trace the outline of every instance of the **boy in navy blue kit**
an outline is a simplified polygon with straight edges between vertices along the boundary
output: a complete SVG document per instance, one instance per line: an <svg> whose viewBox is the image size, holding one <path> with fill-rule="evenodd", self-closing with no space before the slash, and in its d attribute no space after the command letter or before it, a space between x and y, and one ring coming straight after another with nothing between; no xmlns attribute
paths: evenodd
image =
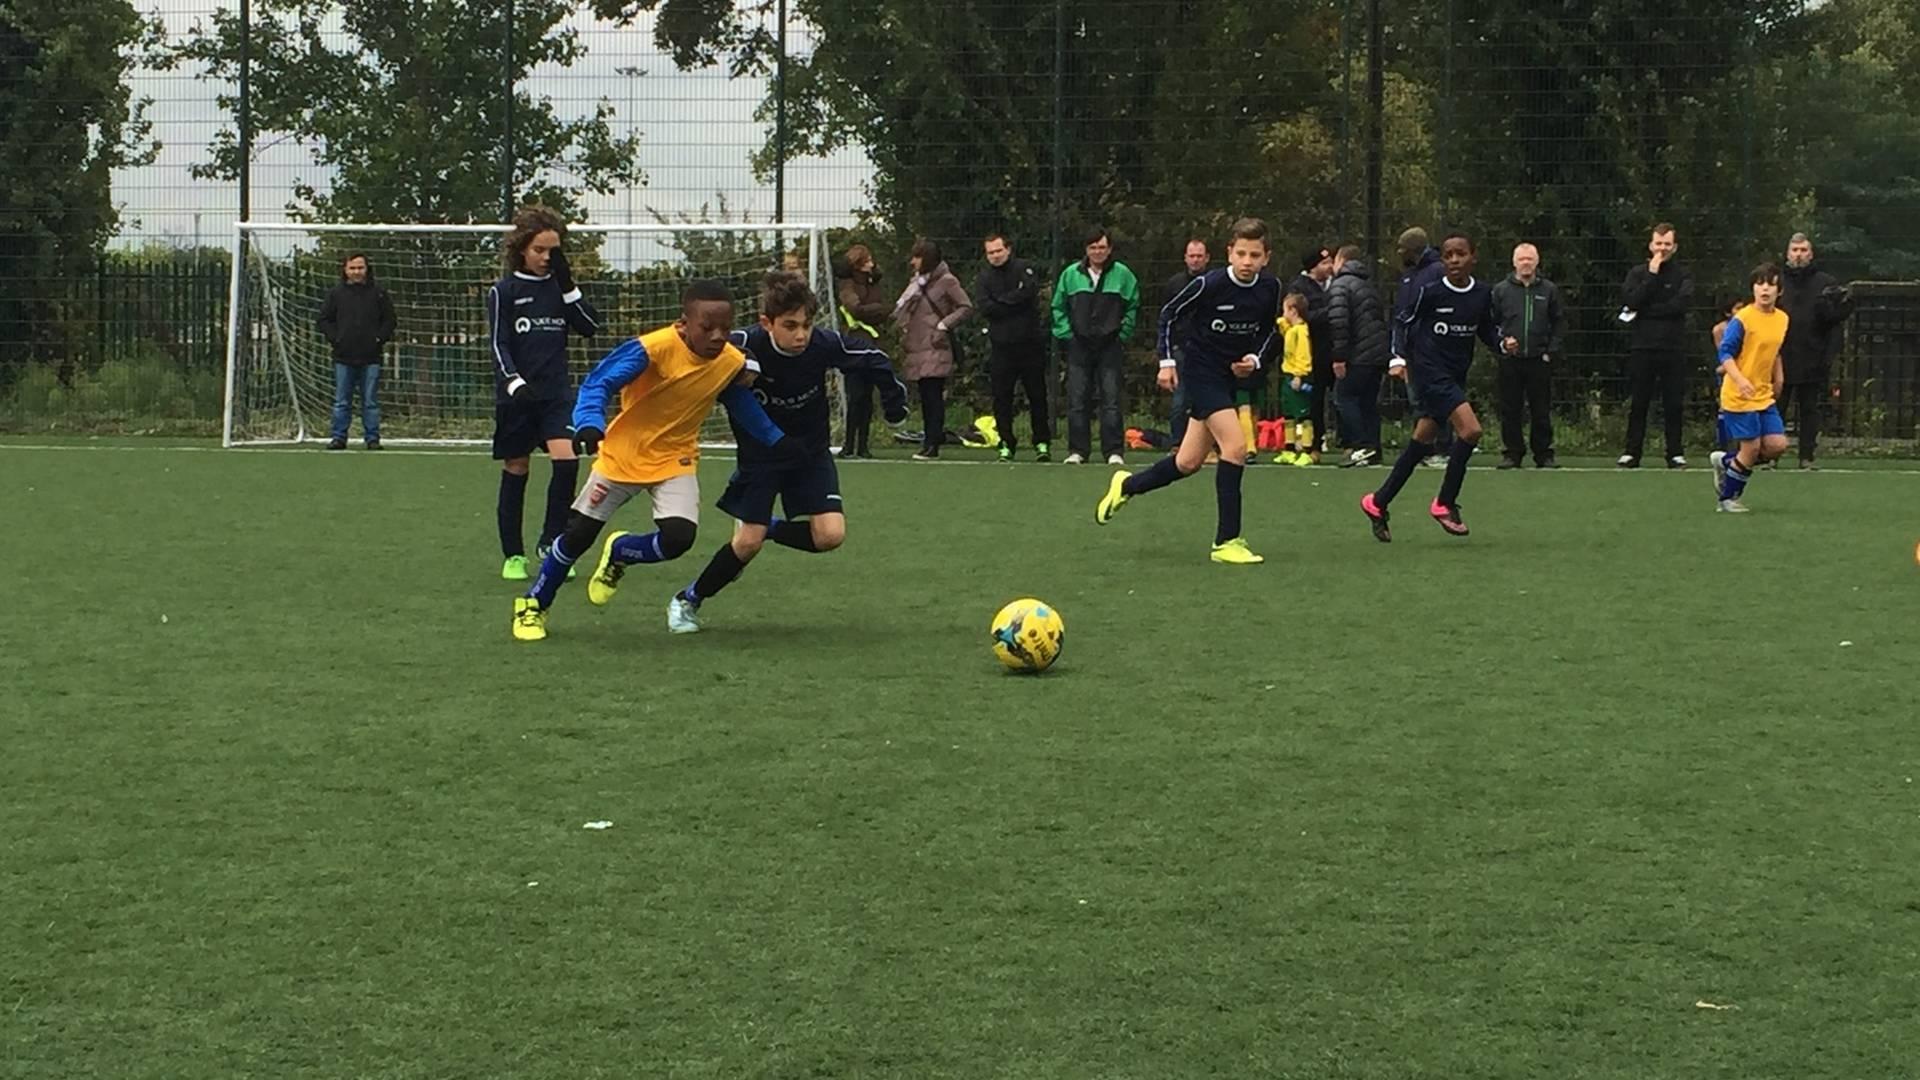
<svg viewBox="0 0 1920 1080"><path fill-rule="evenodd" d="M907 420L907 389L894 373L888 356L866 339L847 339L837 332L812 326L820 302L803 277L789 271L770 274L762 292L759 326L732 334L731 340L758 369L752 391L776 426L801 445L797 452L782 453L763 446L736 421L738 466L716 506L738 521L732 538L717 551L700 575L669 602L668 628L675 633L698 632L700 608L740 575L768 541L805 552L828 552L840 546L846 536L844 511L832 449L826 372L831 368L850 373L879 390L885 421L897 428ZM787 519L772 516L776 497Z"/></svg>
<svg viewBox="0 0 1920 1080"><path fill-rule="evenodd" d="M1210 558L1216 563L1246 565L1264 562L1242 539L1241 485L1248 448L1235 403L1236 382L1258 371L1274 339L1282 292L1281 284L1264 270L1271 254L1267 226L1257 218L1242 218L1232 228L1227 253L1228 267L1200 274L1163 307L1159 324L1159 384L1166 392L1183 385L1189 417L1201 423L1189 423L1177 451L1140 473L1115 472L1095 512L1096 522L1104 526L1129 499L1188 477L1202 466L1209 451L1217 447L1216 486L1218 524ZM1183 323L1189 330L1178 371L1173 356L1172 328Z"/></svg>
<svg viewBox="0 0 1920 1080"><path fill-rule="evenodd" d="M501 576L507 580L527 580L531 577L521 529L532 451L544 448L553 467L536 562L565 526L578 478L578 462L572 439L573 387L567 359L567 331L589 338L599 329L599 316L583 298L561 248L565 226L557 212L534 205L517 212L503 248L508 272L488 290L486 299L496 394L492 455L503 467L497 505L498 528L504 559Z"/></svg>
<svg viewBox="0 0 1920 1080"><path fill-rule="evenodd" d="M1445 477L1429 512L1449 535L1468 536L1457 499L1470 458L1483 432L1465 392L1476 336L1493 350L1513 352L1518 344L1502 338L1489 285L1474 279L1475 252L1471 240L1462 233L1447 236L1440 247L1445 276L1422 285L1401 311L1399 335L1406 341L1407 374L1414 397L1417 420L1411 438L1382 487L1362 498L1361 505L1377 541L1391 542L1388 507L1423 459L1434 453L1434 441L1446 425L1456 436L1447 458Z"/></svg>

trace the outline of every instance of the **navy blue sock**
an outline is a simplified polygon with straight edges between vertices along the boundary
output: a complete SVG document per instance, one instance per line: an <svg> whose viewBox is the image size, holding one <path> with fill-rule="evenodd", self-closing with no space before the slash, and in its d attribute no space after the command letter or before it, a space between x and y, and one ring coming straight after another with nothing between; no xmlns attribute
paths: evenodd
<svg viewBox="0 0 1920 1080"><path fill-rule="evenodd" d="M527 474L517 474L502 470L497 505L497 512L499 535L503 556L510 558L524 555L525 551L522 530L525 495L529 479Z"/></svg>
<svg viewBox="0 0 1920 1080"><path fill-rule="evenodd" d="M1725 470L1725 480L1720 493L1723 500L1734 500L1741 496L1752 478L1752 471L1741 466L1736 456L1730 455L1724 460Z"/></svg>
<svg viewBox="0 0 1920 1080"><path fill-rule="evenodd" d="M1218 508L1218 521L1215 544L1222 544L1241 535L1242 519L1242 496L1241 483L1245 466L1221 460L1216 464L1216 493Z"/></svg>
<svg viewBox="0 0 1920 1080"><path fill-rule="evenodd" d="M629 534L612 541L613 560L623 564L666 562L668 557L664 552L660 533L656 531L642 535Z"/></svg>
<svg viewBox="0 0 1920 1080"><path fill-rule="evenodd" d="M547 502L541 537L541 547L545 546L561 534L565 527L568 514L575 497L579 467L578 460L557 460L552 462L552 473L547 491Z"/></svg>
<svg viewBox="0 0 1920 1080"><path fill-rule="evenodd" d="M550 607L576 558L565 551L565 536L553 541L542 561L539 572L527 594L536 600L543 610Z"/></svg>
<svg viewBox="0 0 1920 1080"><path fill-rule="evenodd" d="M1384 508L1394 499L1411 477L1414 471L1434 450L1433 444L1410 440L1397 459L1387 479L1374 493L1374 501L1377 506Z"/></svg>
<svg viewBox="0 0 1920 1080"><path fill-rule="evenodd" d="M1174 456L1168 455L1141 472L1130 475L1122 484L1122 493L1131 497L1164 487L1184 478L1184 474L1177 467Z"/></svg>
<svg viewBox="0 0 1920 1080"><path fill-rule="evenodd" d="M776 518L770 524L768 530L768 539L777 544L805 552L817 552L810 523L786 520Z"/></svg>
<svg viewBox="0 0 1920 1080"><path fill-rule="evenodd" d="M715 596L742 573L746 565L733 549L731 543L722 545L696 580L680 593L681 599L697 607L705 600Z"/></svg>
<svg viewBox="0 0 1920 1080"><path fill-rule="evenodd" d="M1456 438L1449 451L1448 463L1436 502L1445 507L1455 507L1468 465L1478 440L1470 441Z"/></svg>

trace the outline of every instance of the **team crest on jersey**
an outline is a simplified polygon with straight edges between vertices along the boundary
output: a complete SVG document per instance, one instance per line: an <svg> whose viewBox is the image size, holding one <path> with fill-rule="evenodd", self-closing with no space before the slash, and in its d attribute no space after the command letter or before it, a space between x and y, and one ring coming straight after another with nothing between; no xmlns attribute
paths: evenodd
<svg viewBox="0 0 1920 1080"><path fill-rule="evenodd" d="M681 457L679 460L679 464L684 467L692 466L693 462L692 457Z"/></svg>
<svg viewBox="0 0 1920 1080"><path fill-rule="evenodd" d="M514 329L516 333L523 334L530 332L532 324L530 318L522 317L515 320Z"/></svg>
<svg viewBox="0 0 1920 1080"><path fill-rule="evenodd" d="M588 495L589 506L597 507L602 503L609 492L608 488L604 484L594 483Z"/></svg>

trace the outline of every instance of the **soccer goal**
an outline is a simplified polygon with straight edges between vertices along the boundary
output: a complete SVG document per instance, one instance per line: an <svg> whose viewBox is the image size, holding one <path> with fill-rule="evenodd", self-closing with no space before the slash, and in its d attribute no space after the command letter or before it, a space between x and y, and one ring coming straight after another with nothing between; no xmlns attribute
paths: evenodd
<svg viewBox="0 0 1920 1080"><path fill-rule="evenodd" d="M396 313L396 339L386 349L379 380L383 441L396 444L484 445L493 427L494 387L485 310L486 288L502 276L501 242L506 226L472 225L240 223L234 231L223 443L228 447L327 440L336 378L330 347L316 327L327 293L342 280L341 263L353 253L367 256L375 283L388 290ZM836 309L826 247L819 226L792 224L578 225L569 227L567 247L579 286L603 318L603 332L591 341L572 340L571 359L574 382L621 340L674 321L684 283L699 277L726 281L736 295L739 326L746 327L757 317L760 286L767 272L782 266L800 266L821 299L820 324L832 327ZM733 442L723 414L715 413L703 431L703 442L719 447ZM834 431L843 429L844 394L834 387Z"/></svg>

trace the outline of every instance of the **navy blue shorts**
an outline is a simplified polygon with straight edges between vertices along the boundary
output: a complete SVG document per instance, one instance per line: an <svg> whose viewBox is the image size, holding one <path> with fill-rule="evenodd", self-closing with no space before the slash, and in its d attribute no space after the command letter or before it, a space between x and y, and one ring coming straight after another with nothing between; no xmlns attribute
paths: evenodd
<svg viewBox="0 0 1920 1080"><path fill-rule="evenodd" d="M1774 405L1761 410L1742 412L1723 411L1719 413L1720 442L1725 443L1757 439L1770 435L1785 435L1785 430L1782 418Z"/></svg>
<svg viewBox="0 0 1920 1080"><path fill-rule="evenodd" d="M826 513L843 513L835 460L831 453L820 453L800 462L788 464L750 464L735 470L716 505L722 512L744 523L764 526L771 523L775 498L779 499L786 518L791 519Z"/></svg>
<svg viewBox="0 0 1920 1080"><path fill-rule="evenodd" d="M1236 409L1236 379L1228 372L1216 372L1190 364L1184 366L1181 374L1187 412L1191 418L1204 421L1215 412Z"/></svg>
<svg viewBox="0 0 1920 1080"><path fill-rule="evenodd" d="M535 449L544 449L547 442L554 439L570 439L573 404L572 394L562 399L529 399L518 402L511 399L496 403L494 431L492 441L492 458L498 460L529 457Z"/></svg>
<svg viewBox="0 0 1920 1080"><path fill-rule="evenodd" d="M1468 403L1468 398L1461 384L1445 372L1424 371L1409 364L1408 372L1412 403L1416 417L1426 417L1445 424L1459 407Z"/></svg>

